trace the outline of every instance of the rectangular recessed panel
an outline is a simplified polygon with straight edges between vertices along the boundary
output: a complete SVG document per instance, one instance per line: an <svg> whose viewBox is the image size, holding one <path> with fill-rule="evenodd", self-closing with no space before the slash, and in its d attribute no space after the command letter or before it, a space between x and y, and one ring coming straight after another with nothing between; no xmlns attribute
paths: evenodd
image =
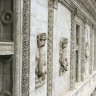
<svg viewBox="0 0 96 96"><path fill-rule="evenodd" d="M0 55L3 55L14 54L14 43L12 42L0 42Z"/></svg>
<svg viewBox="0 0 96 96"><path fill-rule="evenodd" d="M5 42L13 41L13 34L12 36L13 32L12 34L13 30L13 0L0 0L0 14L1 12L0 19L1 17L0 24L0 41Z"/></svg>
<svg viewBox="0 0 96 96"><path fill-rule="evenodd" d="M6 93L6 95L7 96L7 95L10 96L12 95L8 95L12 93L13 80L12 73L12 65L13 59L13 55L0 55L0 71L1 69L0 76L0 96L1 96L2 93L2 96L4 95L5 96L4 93Z"/></svg>

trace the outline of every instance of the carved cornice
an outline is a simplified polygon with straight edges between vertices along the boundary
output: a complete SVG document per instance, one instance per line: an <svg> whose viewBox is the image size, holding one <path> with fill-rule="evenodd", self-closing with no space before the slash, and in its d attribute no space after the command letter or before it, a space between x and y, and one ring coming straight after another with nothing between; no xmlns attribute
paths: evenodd
<svg viewBox="0 0 96 96"><path fill-rule="evenodd" d="M74 12L77 8L78 7L74 6L74 4L69 0L59 0L59 4L60 3L65 6L72 12Z"/></svg>
<svg viewBox="0 0 96 96"><path fill-rule="evenodd" d="M96 13L95 8L89 1L85 0L80 0L80 2L84 5L85 5L86 8L95 19L96 22Z"/></svg>
<svg viewBox="0 0 96 96"><path fill-rule="evenodd" d="M65 6L75 15L82 19L84 22L86 18L89 21L87 22L88 24L91 25L91 24L96 24L96 15L95 14L96 12L92 11L92 7L90 7L89 9L88 8L86 8L86 6L89 6L89 3L87 3L86 5L84 4L84 0L59 0L60 3L61 3ZM90 11L93 12L94 14L91 14ZM89 10L91 8L91 10ZM82 3L81 2L82 2ZM85 6L84 5L85 5Z"/></svg>

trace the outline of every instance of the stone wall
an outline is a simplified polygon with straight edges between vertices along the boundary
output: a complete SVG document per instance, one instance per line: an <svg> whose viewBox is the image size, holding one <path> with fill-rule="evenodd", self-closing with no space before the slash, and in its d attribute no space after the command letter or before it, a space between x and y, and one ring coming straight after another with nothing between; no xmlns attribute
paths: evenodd
<svg viewBox="0 0 96 96"><path fill-rule="evenodd" d="M58 7L59 8L55 11L54 16L54 26L53 41L53 96L62 96L62 94L67 92L69 90L70 84L70 41L71 25L71 12L65 7L61 4L59 2ZM60 54L60 40L63 38L67 38L68 40L67 46L66 49L67 52L63 54L67 54L65 55L67 56L62 59L67 58L68 60L68 70L60 73L60 71L63 69L60 69L60 57L61 59Z"/></svg>
<svg viewBox="0 0 96 96"><path fill-rule="evenodd" d="M59 3L54 0L54 2L50 0L51 1L45 0L31 0L31 4L30 25L30 60L29 89L29 96L66 96L64 95L68 96L83 96L83 94L86 90L91 88L94 82L96 76L95 75L90 77L87 81L83 82L80 81L82 81L88 78L94 68L90 68L94 65L95 66L93 58L94 58L94 46L95 48L94 41L94 33L92 28L92 24L89 24L89 22L92 18L92 21L94 24L92 16L89 16L89 12L85 10L83 10L84 6L80 9L81 5L74 0L73 2L65 0L66 1L60 0L60 2ZM76 72L75 68L76 61L75 63L76 57L75 55L77 48L79 52L78 61L79 61L78 66L78 78L77 82L75 81L76 75L75 76ZM77 47L76 42L76 24L79 24L80 26L79 40L79 44ZM40 72L46 70L45 74L46 72L45 78L42 79L44 80L40 80L42 76L43 75L38 72ZM71 91L74 92L70 95L67 94L68 93L70 92L70 89L76 90L75 91ZM88 56L86 62L85 57L85 51ZM39 44L44 44L46 45L42 46L37 45ZM76 10L76 5L77 3L78 7ZM42 65L45 61L45 64L43 67ZM82 13L86 11L85 15ZM44 34L46 34L46 38L45 39ZM46 42L40 43L43 40L44 41ZM44 67L45 66L46 66L44 70L42 70L43 68ZM45 80L44 84L41 82ZM47 62L47 59L51 61ZM41 70L41 71L38 69L41 68ZM88 19L89 21L85 21ZM37 69L39 70L37 73ZM39 79L36 79L36 78L40 78ZM75 4L72 3L76 2L75 3ZM88 15L87 17L85 16ZM48 50L46 49L49 48ZM48 74L48 79L47 77ZM80 86L79 85L80 82Z"/></svg>
<svg viewBox="0 0 96 96"><path fill-rule="evenodd" d="M48 29L48 0L31 0L31 13L30 28L30 80L29 82L30 88L29 92L30 96L47 96L47 88L46 90L47 86L47 82L45 82L45 84L37 88L35 88L36 84L35 81L35 77L37 76L35 76L36 60L36 54L38 54L37 48L38 50L37 43L37 35L39 35L43 33L46 33L47 35ZM47 43L46 41L45 50L48 51L47 50L46 45L47 47ZM46 52L45 53L47 58L47 52ZM47 64L47 59L46 62ZM46 79L47 81L47 78Z"/></svg>

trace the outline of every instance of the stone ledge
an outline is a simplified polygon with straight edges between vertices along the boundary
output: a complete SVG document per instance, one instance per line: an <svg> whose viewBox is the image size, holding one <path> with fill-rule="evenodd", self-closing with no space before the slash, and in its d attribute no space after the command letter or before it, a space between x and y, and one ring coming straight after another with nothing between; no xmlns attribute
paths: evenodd
<svg viewBox="0 0 96 96"><path fill-rule="evenodd" d="M76 86L75 90L74 91L70 91L65 95L62 96L90 96L90 95L94 90L96 86L96 71L94 71L92 75L88 76L90 77L88 78L84 81L77 84L75 84L79 86ZM84 91L87 90L89 91ZM85 94L85 92L86 92L86 93Z"/></svg>
<svg viewBox="0 0 96 96"><path fill-rule="evenodd" d="M14 54L14 43L12 42L0 42L0 55L5 55Z"/></svg>

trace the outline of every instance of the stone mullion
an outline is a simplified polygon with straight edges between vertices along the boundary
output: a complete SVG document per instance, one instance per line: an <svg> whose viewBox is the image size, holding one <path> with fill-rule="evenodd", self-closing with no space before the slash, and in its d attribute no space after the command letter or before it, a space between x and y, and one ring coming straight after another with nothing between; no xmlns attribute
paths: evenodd
<svg viewBox="0 0 96 96"><path fill-rule="evenodd" d="M47 48L47 74L48 72L47 77L47 96L52 96L52 83L53 79L52 81L53 75L52 77L53 73L53 34L54 20L54 0L48 0L48 35Z"/></svg>
<svg viewBox="0 0 96 96"><path fill-rule="evenodd" d="M23 0L23 14L22 29L22 96L29 96L29 74L30 60L30 0Z"/></svg>
<svg viewBox="0 0 96 96"><path fill-rule="evenodd" d="M75 21L75 16L73 12L71 15L71 43L70 50L71 48L70 53L70 88L72 91L75 87L75 56L76 58L75 53L75 42L76 44L75 35L75 26L76 28L75 24L76 26Z"/></svg>
<svg viewBox="0 0 96 96"><path fill-rule="evenodd" d="M85 56L85 25L84 23L82 29L83 27L82 31L81 35L82 33L81 40L81 81L85 80L84 79L84 71L85 65L84 67L85 63L85 58L84 60Z"/></svg>

